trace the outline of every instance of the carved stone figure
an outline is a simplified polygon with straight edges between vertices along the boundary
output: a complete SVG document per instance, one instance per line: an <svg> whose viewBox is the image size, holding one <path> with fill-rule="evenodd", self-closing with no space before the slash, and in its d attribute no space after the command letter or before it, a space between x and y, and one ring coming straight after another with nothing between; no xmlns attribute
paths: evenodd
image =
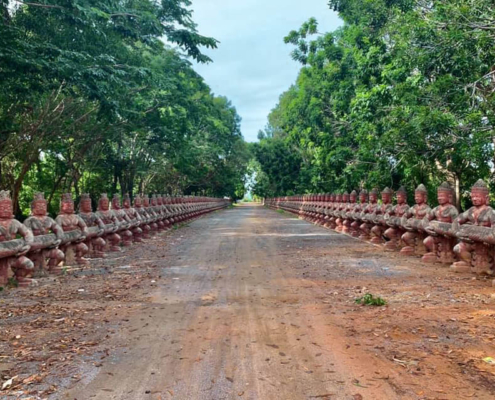
<svg viewBox="0 0 495 400"><path fill-rule="evenodd" d="M400 246L400 242L402 237L406 231L402 226L401 221L403 217L410 208L407 202L407 193L404 187L400 187L396 193L397 199L397 203L384 217L389 228L384 232L384 236L390 240L383 246L388 250L397 250Z"/></svg>
<svg viewBox="0 0 495 400"><path fill-rule="evenodd" d="M439 263L450 264L454 262L455 255L453 249L456 243L456 239L455 234L452 230L452 224L459 214L457 208L452 204L453 200L453 191L449 184L445 182L437 188L437 197L439 205L430 211L425 218L425 229L429 236L424 240L424 244L428 251L422 258L423 262L434 263Z"/></svg>
<svg viewBox="0 0 495 400"><path fill-rule="evenodd" d="M342 194L337 194L335 197L335 201L333 204L333 206L330 211L329 228L332 229L336 229L337 225L338 213L340 210L343 198Z"/></svg>
<svg viewBox="0 0 495 400"><path fill-rule="evenodd" d="M392 202L393 191L387 187L382 191L381 196L382 204L375 209L374 216L372 219L375 223L375 224L371 230L371 236L372 234L371 242L375 244L380 244L384 243L384 232L386 231L387 227L386 221L384 217L391 211L393 207Z"/></svg>
<svg viewBox="0 0 495 400"><path fill-rule="evenodd" d="M349 202L344 210L343 216L344 216L342 232L346 234L351 234L352 230L351 226L353 222L353 215L352 215L354 211L356 206L357 197L357 193L354 189L350 194L349 198Z"/></svg>
<svg viewBox="0 0 495 400"><path fill-rule="evenodd" d="M343 231L345 215L344 214L349 204L349 194L346 190L342 196L342 201L339 206L336 212L336 216L335 225L336 223L335 231L337 232L341 232Z"/></svg>
<svg viewBox="0 0 495 400"><path fill-rule="evenodd" d="M114 194L114 196L112 199L112 210L115 214L119 222L119 233L122 239L122 244L125 246L132 246L132 238L133 234L129 229L132 225L131 220L123 209L122 210L120 198L118 194Z"/></svg>
<svg viewBox="0 0 495 400"><path fill-rule="evenodd" d="M85 243L89 249L89 255L93 257L102 258L106 257L106 254L104 250L106 246L106 242L102 237L106 231L106 227L103 221L97 214L93 212L92 205L92 200L89 194L82 194L79 206L79 215L85 222L88 228L88 234Z"/></svg>
<svg viewBox="0 0 495 400"><path fill-rule="evenodd" d="M61 270L57 265L65 259L65 255L58 247L62 242L64 235L62 227L57 224L56 221L47 215L47 202L44 197L44 193L36 193L31 204L31 216L24 221L24 225L28 227L33 233L35 239L28 255L33 262L37 271L47 269L52 273L60 274ZM46 260L54 260L51 265Z"/></svg>
<svg viewBox="0 0 495 400"><path fill-rule="evenodd" d="M72 262L72 256L75 252L75 263L81 265L85 265L89 263L88 261L82 258L90 251L84 242L88 234L88 230L86 224L82 218L74 213L74 202L70 193L65 193L62 196L59 214L56 219L57 224L61 226L65 233L64 236L64 242L61 246L61 249L64 253L66 257L66 262ZM50 264L52 267L55 260L50 260Z"/></svg>
<svg viewBox="0 0 495 400"><path fill-rule="evenodd" d="M325 209L325 221L323 226L327 228L331 228L331 224L330 221L332 217L332 213L334 205L336 201L336 195L332 193L329 197L329 201Z"/></svg>
<svg viewBox="0 0 495 400"><path fill-rule="evenodd" d="M25 256L30 249L33 242L33 234L30 229L15 219L13 213L13 204L8 191L0 191L0 285L5 286L8 282L10 268L13 272L20 287L27 287L33 281L29 278L34 270L34 263ZM21 240L16 239L17 235L23 236Z"/></svg>
<svg viewBox="0 0 495 400"><path fill-rule="evenodd" d="M150 226L152 231L156 231L158 230L158 226L156 222L158 218L158 217L153 210L153 209L150 205L150 200L148 196L144 195L142 199L143 199L143 207L146 212L150 218L149 225Z"/></svg>
<svg viewBox="0 0 495 400"><path fill-rule="evenodd" d="M117 232L119 228L119 220L117 216L112 209L110 211L110 201L108 198L106 193L103 193L100 198L98 202L98 209L96 213L97 217L101 219L105 226L105 234L104 239L109 245L109 251L116 252L121 251L120 244L122 240L121 236Z"/></svg>
<svg viewBox="0 0 495 400"><path fill-rule="evenodd" d="M367 190L363 189L359 195L359 203L356 203L353 210L351 214L353 222L351 224L350 234L354 237L359 237L361 233L360 231L360 227L362 223L361 214L364 210L368 203L368 194Z"/></svg>
<svg viewBox="0 0 495 400"><path fill-rule="evenodd" d="M495 244L492 240L493 236L493 228L495 224L495 212L489 205L489 191L487 186L483 180L478 180L471 190L471 198L473 205L470 209L461 214L455 219L452 227L457 236L461 241L454 247L454 251L458 256L460 260L451 266L454 271L459 272L471 271L480 274L493 274L493 252L492 247L485 243ZM487 227L490 233L486 235Z"/></svg>
<svg viewBox="0 0 495 400"><path fill-rule="evenodd" d="M360 226L361 235L358 237L363 240L369 240L371 235L371 230L374 223L372 219L378 207L377 200L378 202L378 189L373 188L369 196L369 201L361 213L360 219L364 222Z"/></svg>
<svg viewBox="0 0 495 400"><path fill-rule="evenodd" d="M140 227L142 220L139 214L136 209L131 206L131 200L129 194L126 193L123 198L123 210L127 215L131 222L130 229L132 233L132 238L134 242L143 242L142 237L143 231Z"/></svg>
<svg viewBox="0 0 495 400"><path fill-rule="evenodd" d="M401 224L407 231L402 237L403 242L405 243L405 247L401 248L401 253L405 255L410 255L414 254L421 255L425 254L425 248L423 242L426 236L423 224L423 220L430 211L431 210L427 203L427 188L422 184L415 189L415 205L407 210L402 219Z"/></svg>
<svg viewBox="0 0 495 400"><path fill-rule="evenodd" d="M134 208L139 215L141 222L140 229L141 227L142 232L141 236L145 239L150 237L150 234L151 228L149 224L150 220L151 219L146 210L143 206L142 203L142 198L138 195L137 195L134 200Z"/></svg>

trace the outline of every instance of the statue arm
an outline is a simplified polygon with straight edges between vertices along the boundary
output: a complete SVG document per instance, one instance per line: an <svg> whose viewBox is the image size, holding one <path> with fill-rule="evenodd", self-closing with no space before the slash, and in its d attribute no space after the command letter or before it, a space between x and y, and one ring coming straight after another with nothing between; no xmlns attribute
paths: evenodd
<svg viewBox="0 0 495 400"><path fill-rule="evenodd" d="M52 231L56 236L58 240L62 240L63 238L64 232L62 227L54 220L51 220L52 224L50 228Z"/></svg>
<svg viewBox="0 0 495 400"><path fill-rule="evenodd" d="M17 221L16 222L17 227L17 231L23 238L27 245L31 246L34 240L34 236L32 231L28 227Z"/></svg>
<svg viewBox="0 0 495 400"><path fill-rule="evenodd" d="M78 224L77 224L80 229L82 232L83 236L87 236L89 232L86 224L83 219L79 216L77 216Z"/></svg>

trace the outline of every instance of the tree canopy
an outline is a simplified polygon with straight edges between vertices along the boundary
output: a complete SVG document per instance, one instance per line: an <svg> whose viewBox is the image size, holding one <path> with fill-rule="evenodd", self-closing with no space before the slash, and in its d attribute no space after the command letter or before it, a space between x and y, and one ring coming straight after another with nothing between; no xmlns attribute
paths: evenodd
<svg viewBox="0 0 495 400"><path fill-rule="evenodd" d="M34 2L0 0L0 172L0 187L12 190L17 213L25 212L34 191L48 192L52 212L56 210L59 196L64 191L72 191L77 196L84 192L157 192L242 197L245 172L249 157L240 129L240 117L228 99L214 95L206 83L192 68L189 58L201 62L211 62L201 48L216 48L217 40L199 34L193 21L190 0L38 0Z"/></svg>
<svg viewBox="0 0 495 400"><path fill-rule="evenodd" d="M494 136L495 48L493 44L495 17L491 1L457 0L434 1L410 0L329 0L329 7L337 12L344 21L343 27L333 32L319 33L317 20L313 18L286 36L285 43L294 46L291 58L303 64L296 83L280 97L280 101L269 117L269 124L258 145L257 156L265 183L254 187L255 194L271 196L310 192L327 192L365 187L406 185L410 191L420 183L425 183L432 192L441 181L448 180L455 186L459 200L463 200L469 187L479 178L488 179L493 188ZM288 157L294 163L290 168L293 173L291 184L279 179ZM287 149L283 159L268 163L267 148L273 156L282 145Z"/></svg>

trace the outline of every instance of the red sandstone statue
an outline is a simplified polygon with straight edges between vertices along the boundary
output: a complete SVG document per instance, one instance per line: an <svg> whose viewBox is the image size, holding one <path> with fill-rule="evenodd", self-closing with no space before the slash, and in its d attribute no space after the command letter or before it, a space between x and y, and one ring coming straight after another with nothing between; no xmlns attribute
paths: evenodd
<svg viewBox="0 0 495 400"><path fill-rule="evenodd" d="M139 215L141 222L141 223L140 227L142 231L141 237L142 235L142 238L149 238L151 228L149 224L151 218L150 217L145 209L144 209L142 205L142 201L141 196L137 195L134 200L134 208Z"/></svg>
<svg viewBox="0 0 495 400"><path fill-rule="evenodd" d="M75 254L75 262L80 265L85 265L89 263L88 261L82 258L90 251L84 242L88 234L88 230L86 224L82 218L74 213L74 202L70 193L66 193L62 195L60 210L59 214L56 219L56 222L61 226L65 233L64 238L67 242L62 244L61 249L64 253L66 257L66 261L70 260L73 250ZM52 268L55 260L51 259L49 263Z"/></svg>
<svg viewBox="0 0 495 400"><path fill-rule="evenodd" d="M404 215L402 219L402 226L408 231L401 237L405 245L401 250L401 254L410 255L414 254L421 255L425 254L425 248L423 242L425 238L426 234L424 230L423 221L425 217L431 210L427 203L427 188L422 184L415 189L415 205L409 209Z"/></svg>
<svg viewBox="0 0 495 400"><path fill-rule="evenodd" d="M132 223L126 212L122 209L120 199L118 194L114 194L112 201L112 210L117 218L119 222L119 233L122 239L123 246L132 246L132 238L133 234L129 229L132 225Z"/></svg>
<svg viewBox="0 0 495 400"><path fill-rule="evenodd" d="M344 218L342 232L346 234L352 234L352 229L351 227L353 220L352 214L354 213L356 205L357 197L357 193L354 189L350 194L349 198L349 202L344 210L343 215Z"/></svg>
<svg viewBox="0 0 495 400"><path fill-rule="evenodd" d="M349 194L346 190L342 196L342 201L339 206L336 212L335 229L336 232L342 232L344 227L345 212L348 207L349 203Z"/></svg>
<svg viewBox="0 0 495 400"><path fill-rule="evenodd" d="M453 193L452 189L448 183L444 182L437 188L437 197L439 205L430 211L425 218L425 229L429 236L424 240L424 244L428 251L421 259L425 262L450 264L454 262L454 255L453 248L456 243L456 239L455 234L452 230L452 224L459 214L457 208L452 204L453 198Z"/></svg>
<svg viewBox="0 0 495 400"><path fill-rule="evenodd" d="M79 206L79 215L85 222L88 228L88 234L85 243L90 250L88 255L98 258L103 258L107 256L104 250L106 246L106 242L102 237L105 233L106 227L103 221L97 214L93 212L92 205L92 200L89 194L82 194Z"/></svg>
<svg viewBox="0 0 495 400"><path fill-rule="evenodd" d="M371 230L373 226L373 222L372 218L378 207L377 200L378 202L378 189L373 188L369 196L369 203L366 205L361 213L360 219L364 222L360 226L361 235L359 237L360 239L365 240L370 240Z"/></svg>
<svg viewBox="0 0 495 400"><path fill-rule="evenodd" d="M393 191L387 187L382 191L381 196L382 204L375 209L373 221L376 223L371 230L371 236L372 234L371 242L375 244L381 244L385 242L383 237L387 227L386 221L384 217L386 215L391 211L393 207L392 202Z"/></svg>
<svg viewBox="0 0 495 400"><path fill-rule="evenodd" d="M360 202L355 204L354 208L351 213L351 217L353 221L351 224L350 234L354 237L359 237L360 233L360 227L362 222L361 215L368 203L368 194L367 190L363 189L359 194L359 198Z"/></svg>
<svg viewBox="0 0 495 400"><path fill-rule="evenodd" d="M455 219L452 227L461 241L455 246L454 250L460 260L452 265L452 269L457 272L471 271L480 274L493 274L493 248L485 243L495 244L490 240L489 236L484 236L485 228L489 228L492 237L495 224L495 212L489 205L489 191L487 186L483 180L478 180L471 190L471 198L473 205L470 209L461 214Z"/></svg>
<svg viewBox="0 0 495 400"><path fill-rule="evenodd" d="M123 200L123 210L126 214L129 219L131 224L130 229L132 233L132 238L134 242L143 242L142 237L143 230L140 227L142 220L139 214L131 205L131 200L129 194L125 194Z"/></svg>
<svg viewBox="0 0 495 400"><path fill-rule="evenodd" d="M13 270L18 284L22 287L28 286L32 281L29 277L32 273L34 269L34 263L25 256L30 249L33 242L33 232L14 218L13 211L13 204L8 191L0 191L0 285L5 286L8 282L9 267ZM23 236L21 240L16 240L17 235Z"/></svg>
<svg viewBox="0 0 495 400"><path fill-rule="evenodd" d="M407 202L407 193L404 187L400 187L396 194L397 196L397 203L384 217L389 228L384 232L384 236L390 240L384 245L387 250L397 250L400 246L400 242L402 237L406 231L401 225L401 221L403 217L410 208Z"/></svg>
<svg viewBox="0 0 495 400"><path fill-rule="evenodd" d="M106 193L103 193L100 198L98 202L98 209L96 213L97 217L101 219L105 226L105 233L104 240L110 245L109 250L113 252L118 251L122 251L119 245L122 239L120 235L117 232L119 228L119 220L117 216L112 209L110 211L110 202L108 198Z"/></svg>
<svg viewBox="0 0 495 400"><path fill-rule="evenodd" d="M37 270L42 270L46 268L53 273L60 273L61 269L57 265L65 259L64 253L58 247L62 242L64 235L63 229L51 218L47 214L47 202L44 197L44 193L36 193L31 204L31 216L25 220L24 225L28 227L33 233L36 238L36 240L31 247L29 254L29 258L33 261ZM53 260L52 265L46 263L47 260Z"/></svg>

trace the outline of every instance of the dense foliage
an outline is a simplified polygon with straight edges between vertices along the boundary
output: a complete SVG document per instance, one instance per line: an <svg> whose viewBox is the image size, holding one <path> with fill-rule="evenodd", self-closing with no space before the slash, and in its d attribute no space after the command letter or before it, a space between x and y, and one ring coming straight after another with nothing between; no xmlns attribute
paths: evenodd
<svg viewBox="0 0 495 400"><path fill-rule="evenodd" d="M303 65L296 83L280 97L280 102L270 115L268 128L260 134L261 141L256 150L260 180L254 187L255 194L269 196L309 192L326 192L376 186L380 187L406 185L410 191L420 183L425 183L432 191L443 179L452 182L461 201L474 181L481 178L491 181L494 163L495 48L493 44L495 28L495 14L492 0L450 0L434 1L412 0L329 0L330 8L337 11L344 21L343 27L332 33L319 33L316 19L311 19L297 31L290 32L284 42L296 46L291 56ZM282 179L288 169L292 179L290 183ZM285 151L283 158L274 155Z"/></svg>
<svg viewBox="0 0 495 400"><path fill-rule="evenodd" d="M226 98L214 96L201 77L194 72L188 58L201 62L211 61L201 51L202 47L216 48L216 40L199 35L191 18L190 0L38 0L34 2L0 0L0 188L11 189L18 213L27 210L33 191L44 191L48 196L52 211L56 210L60 192L71 191L77 196L85 191L96 195L102 192L155 192L242 197L248 155L240 130L240 119L235 109Z"/></svg>

